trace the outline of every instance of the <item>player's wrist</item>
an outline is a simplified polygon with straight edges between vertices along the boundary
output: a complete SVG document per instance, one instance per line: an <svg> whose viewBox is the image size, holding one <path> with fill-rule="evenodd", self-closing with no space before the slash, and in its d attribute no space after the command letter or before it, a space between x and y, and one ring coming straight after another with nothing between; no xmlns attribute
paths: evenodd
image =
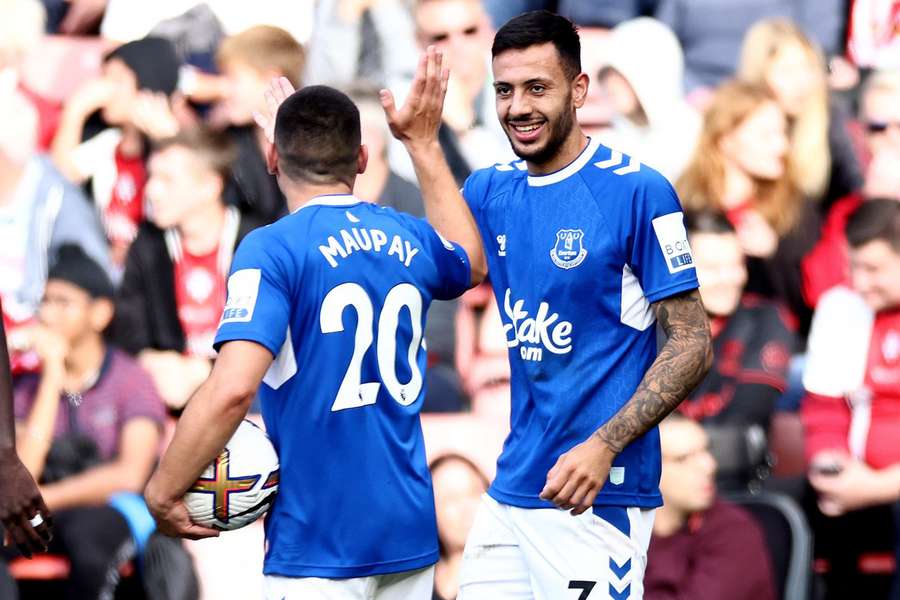
<svg viewBox="0 0 900 600"><path fill-rule="evenodd" d="M144 492L144 498L149 510L156 514L164 513L174 505L178 498L177 494L170 493L172 491L167 491L157 475L154 475L148 483Z"/></svg>
<svg viewBox="0 0 900 600"><path fill-rule="evenodd" d="M413 159L420 157L429 158L434 155L442 152L441 147L436 135L434 137L420 138L407 138L402 141Z"/></svg>
<svg viewBox="0 0 900 600"><path fill-rule="evenodd" d="M592 434L591 439L599 445L601 452L608 455L612 460L621 453L625 446L625 444L621 444L614 440L601 428Z"/></svg>

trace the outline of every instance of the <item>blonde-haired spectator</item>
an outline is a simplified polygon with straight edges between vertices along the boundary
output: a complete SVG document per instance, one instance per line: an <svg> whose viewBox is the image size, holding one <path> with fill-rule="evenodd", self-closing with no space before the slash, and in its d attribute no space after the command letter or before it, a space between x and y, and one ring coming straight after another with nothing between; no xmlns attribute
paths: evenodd
<svg viewBox="0 0 900 600"><path fill-rule="evenodd" d="M251 27L224 39L216 55L216 60L221 76L216 98L218 102L211 118L214 125L226 128L238 149L238 156L233 166L236 197L229 197L229 202L238 205L243 212L254 215L266 223L274 221L286 212L286 203L274 177L268 173L264 160L265 142L260 130L254 125L253 114L266 111L265 92L273 77L286 77L295 87L299 87L300 78L306 64L306 50L287 30L268 25L259 25Z"/></svg>
<svg viewBox="0 0 900 600"><path fill-rule="evenodd" d="M828 204L854 190L860 183L859 169L847 131L844 117L830 106L824 59L819 48L790 19L774 18L760 21L750 28L744 38L741 52L738 76L745 81L768 88L788 117L789 126L791 175L796 185L810 198L823 200Z"/></svg>

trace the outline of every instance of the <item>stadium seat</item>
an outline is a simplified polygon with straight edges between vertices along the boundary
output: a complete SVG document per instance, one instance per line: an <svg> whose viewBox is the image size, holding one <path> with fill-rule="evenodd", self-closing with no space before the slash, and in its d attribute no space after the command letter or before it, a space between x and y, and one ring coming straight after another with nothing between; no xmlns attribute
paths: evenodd
<svg viewBox="0 0 900 600"><path fill-rule="evenodd" d="M812 533L801 508L787 496L770 492L762 492L757 494L747 494L729 495L727 499L741 506L753 516L762 529L772 559L773 573L783 600L809 600L811 591L812 555Z"/></svg>

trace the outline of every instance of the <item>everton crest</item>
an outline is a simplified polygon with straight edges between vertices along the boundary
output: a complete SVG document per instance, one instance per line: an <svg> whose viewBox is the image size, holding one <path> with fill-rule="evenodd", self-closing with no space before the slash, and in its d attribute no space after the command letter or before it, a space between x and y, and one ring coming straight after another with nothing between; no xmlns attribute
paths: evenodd
<svg viewBox="0 0 900 600"><path fill-rule="evenodd" d="M550 252L551 259L556 266L563 269L571 269L580 265L586 257L587 251L583 245L584 232L579 229L562 229L557 232L557 236L555 245Z"/></svg>

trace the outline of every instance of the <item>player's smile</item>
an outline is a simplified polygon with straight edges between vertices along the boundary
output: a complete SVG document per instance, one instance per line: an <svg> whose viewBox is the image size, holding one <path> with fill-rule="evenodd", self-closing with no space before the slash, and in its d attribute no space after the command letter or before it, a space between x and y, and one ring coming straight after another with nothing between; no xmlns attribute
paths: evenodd
<svg viewBox="0 0 900 600"><path fill-rule="evenodd" d="M545 120L536 121L532 121L523 122L517 121L512 121L508 122L509 129L513 134L516 140L520 143L526 144L534 141L540 136L544 129L546 122Z"/></svg>

